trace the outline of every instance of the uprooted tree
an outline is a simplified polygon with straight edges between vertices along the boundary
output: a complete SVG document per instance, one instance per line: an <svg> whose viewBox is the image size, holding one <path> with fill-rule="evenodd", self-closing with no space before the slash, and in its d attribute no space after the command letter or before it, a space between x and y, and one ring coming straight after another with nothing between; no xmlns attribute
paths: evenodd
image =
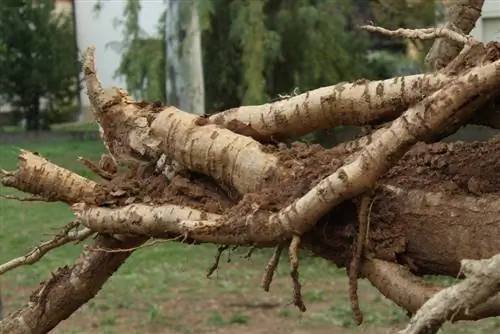
<svg viewBox="0 0 500 334"><path fill-rule="evenodd" d="M97 164L82 158L82 162L102 178L103 182L95 182L55 165L38 155L22 150L17 171L2 171L1 183L34 195L43 200L64 202L71 206L76 218L59 235L37 247L30 253L0 266L1 273L35 261L54 248L95 235L95 240L72 266L60 268L32 294L29 303L0 322L0 333L46 333L97 294L100 288L134 250L152 239L168 239L184 243L213 243L221 246L220 251L229 246L274 247L275 251L264 271L262 288L269 290L275 268L283 252L287 249L290 262L294 304L302 311L307 310L301 295L297 251L301 248L348 269L353 312L358 323L363 322L356 295L356 279L365 277L386 297L408 311L412 318L403 333L435 333L445 321L473 320L500 315L500 211L499 184L500 138L471 143L445 143L437 141L471 122L499 129L500 44L492 42L485 45L467 35L480 15L482 1L470 1L468 6L459 7L469 15L449 15L450 28L390 31L372 26L363 27L370 31L408 38L437 39L427 58L435 72L370 82L363 80L326 87L264 105L237 108L203 118L168 106L133 100L121 88L102 89L94 65L94 48L87 49L83 62L88 94L107 152ZM338 125L369 126L371 133L330 149L319 146L285 142L298 136ZM460 276L464 280L445 289L425 283L420 277L425 274Z"/></svg>

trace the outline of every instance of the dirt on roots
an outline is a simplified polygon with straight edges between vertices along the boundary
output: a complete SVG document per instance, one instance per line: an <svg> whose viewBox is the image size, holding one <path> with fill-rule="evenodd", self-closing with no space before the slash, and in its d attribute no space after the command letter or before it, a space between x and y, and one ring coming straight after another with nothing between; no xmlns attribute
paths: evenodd
<svg viewBox="0 0 500 334"><path fill-rule="evenodd" d="M219 185L209 177L182 171L170 182L160 173L151 168L119 175L109 183L116 196L111 201L113 207L138 202L154 204L168 203L188 206L223 215L228 219L236 222L250 212L264 221L270 214L280 210L308 191L321 180L343 165L349 153L339 148L325 149L318 145L312 145L296 142L289 146L282 144L265 146L265 150L279 157L280 166L284 171L279 179L271 179L261 191L241 196ZM500 192L500 135L484 142L462 142L426 144L418 143L391 169L379 180L379 184L387 184L407 189L418 189L430 192L441 192L446 194L476 196ZM351 259L352 247L357 228L357 199L352 199L339 205L317 223L314 229L304 236L302 245L320 256L331 260L341 267L346 266ZM397 260L397 254L404 252L406 245L405 233L402 225L393 226L394 207L384 209L385 192L377 192L377 200L373 205L372 220L378 222L370 233L370 238L376 246L375 251L378 257L392 261Z"/></svg>

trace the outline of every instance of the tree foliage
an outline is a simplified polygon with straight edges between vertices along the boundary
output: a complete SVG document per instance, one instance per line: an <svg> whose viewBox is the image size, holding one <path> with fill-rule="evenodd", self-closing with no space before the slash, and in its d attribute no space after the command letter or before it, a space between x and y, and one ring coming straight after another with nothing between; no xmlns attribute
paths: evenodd
<svg viewBox="0 0 500 334"><path fill-rule="evenodd" d="M210 0L197 2L202 34L203 58L207 112L210 113L244 104L256 104L275 99L281 94L304 91L317 87L361 77L377 79L394 75L400 68L413 66L407 60L384 54L371 57L370 52L370 38L356 27L356 22L366 20L359 10L366 1L325 0L233 1ZM140 29L138 14L141 8L140 0L128 0L123 13L124 18L120 23L123 28L123 40L115 43L123 54L122 61L116 74L125 76L128 90L151 99L167 99L158 89L165 86L154 80L161 81L160 75L165 75L165 69L160 64L165 61L163 38L166 15L161 15L157 36L146 36ZM425 26L432 19L429 13L434 3L413 9L420 14L405 25ZM380 11L378 1L369 1L369 14L388 20ZM398 6L393 14L399 17L398 22L407 16ZM99 1L98 9L104 4Z"/></svg>
<svg viewBox="0 0 500 334"><path fill-rule="evenodd" d="M385 0L360 1L356 0L281 0L273 1L257 0L253 1L235 0L229 2L224 0L198 1L202 41L205 93L205 109L208 114L242 105L258 104L275 100L284 95L292 95L318 87L358 78L379 79L419 72L423 66L423 59L412 60L394 50L406 51L406 44L400 40L384 36L373 39L358 27L371 19L394 23L388 25L415 28L433 25L436 16L434 1L409 3ZM127 88L137 98L160 99L169 104L177 105L157 89L166 90L161 75L166 75L165 46L160 41L165 39L164 31L167 15L161 15L157 37L141 35L138 14L140 10L140 0L128 0L124 10L122 46L122 61L116 75L126 76ZM313 133L301 139L308 142L318 142L328 147L337 142L335 134L341 128ZM417 48L421 54L429 46L418 42ZM406 14L410 9L415 13L410 19ZM392 10L384 11L385 6L393 6ZM147 46L143 39L150 41Z"/></svg>
<svg viewBox="0 0 500 334"><path fill-rule="evenodd" d="M87 91L106 151L98 165L83 158L79 160L103 180L89 179L54 164L37 154L21 150L17 170L0 170L0 184L34 195L37 200L65 202L76 216L56 237L41 244L28 254L0 265L0 273L37 261L46 253L69 242L82 240L96 234L95 240L71 266L61 267L32 294L29 303L0 322L0 333L47 333L97 294L100 288L135 249L160 239L189 244L210 243L219 245L215 268L222 252L230 247L275 248L263 275L262 286L268 292L283 251L287 248L293 303L301 311L306 311L301 291L299 249L306 250L347 270L352 311L357 324L364 322L357 294L357 279L363 276L386 297L407 311L411 319L401 334L437 333L445 321L474 320L500 315L500 258L498 242L500 229L499 138L473 143L451 143L435 142L467 124L480 124L499 129L500 42L481 43L468 35L481 13L482 0L471 0L467 3L448 3L447 26L465 26L462 31L443 28L389 30L371 25L363 27L366 31L411 39L437 39L431 50L434 72L379 80L356 80L319 88L262 105L242 106L208 116L194 115L172 106L163 107L154 102L138 101L119 88L103 89L96 71L94 46L87 48L83 62ZM365 136L330 149L299 143L289 145L284 141L338 125L371 126ZM460 282L447 288L422 280L423 275L465 276ZM260 12L260 7L254 7L252 13Z"/></svg>
<svg viewBox="0 0 500 334"><path fill-rule="evenodd" d="M46 127L58 117L75 107L76 86L78 64L74 31L72 21L65 16L53 14L54 0L2 0L0 4L0 73L0 92L2 99L12 105L15 110L15 115L18 120L25 118L27 130L38 130Z"/></svg>
<svg viewBox="0 0 500 334"><path fill-rule="evenodd" d="M124 8L123 13L124 19L116 20L116 25L122 28L123 41L114 41L108 44L111 47L122 54L122 59L115 73L115 77L124 76L127 89L137 98L141 99L156 100L165 100L165 87L164 83L165 73L165 60L163 51L164 47L164 20L163 16L159 23L158 30L159 37L155 36L148 36L141 30L139 22L139 17L141 5L139 0L128 0ZM101 3L99 1L96 10L100 10Z"/></svg>

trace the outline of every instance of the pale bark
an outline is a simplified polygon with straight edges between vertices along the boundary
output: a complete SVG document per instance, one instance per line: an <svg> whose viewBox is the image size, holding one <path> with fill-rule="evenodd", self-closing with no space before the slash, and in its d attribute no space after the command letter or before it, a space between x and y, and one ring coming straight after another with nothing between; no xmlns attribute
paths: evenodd
<svg viewBox="0 0 500 334"><path fill-rule="evenodd" d="M179 108L185 111L199 115L203 115L205 102L204 93L204 81L201 42L201 33L199 21L199 15L196 0L167 0L166 49L166 63L167 67L166 76L166 84L168 104Z"/></svg>
<svg viewBox="0 0 500 334"><path fill-rule="evenodd" d="M132 251L114 252L97 251L86 249L72 266L59 268L31 297L29 303L19 310L6 316L0 323L0 333L11 334L44 334L56 327L58 323L66 319L76 311L83 304L95 297L105 282L129 256ZM91 247L101 249L115 249L119 248L126 249L140 245L145 240L141 238L132 238L121 242L109 236L100 236Z"/></svg>
<svg viewBox="0 0 500 334"><path fill-rule="evenodd" d="M260 188L266 180L273 177L277 163L277 158L263 151L263 146L251 138L242 136L213 124L206 124L205 119L180 110L174 107L166 107L159 112L153 110L151 106L142 106L128 97L125 92L118 90L103 90L96 76L93 55L94 49L90 48L87 52L84 65L89 96L99 121L103 127L105 137L111 152L114 156L133 165L156 164L163 153L169 161L174 161L187 169L211 176L221 183L233 186L243 194Z"/></svg>
<svg viewBox="0 0 500 334"><path fill-rule="evenodd" d="M221 183L232 186L242 193L250 192L261 188L267 180L276 176L277 158L272 155L263 151L263 146L252 138L238 135L227 129L221 128L214 124L200 125L200 118L184 112L173 107L169 107L160 112L150 126L152 135L161 140L159 147L166 156L178 162L185 168L211 176Z"/></svg>
<svg viewBox="0 0 500 334"><path fill-rule="evenodd" d="M440 133L452 124L459 123L462 119L470 117L473 110L461 107L478 97L491 95L500 83L500 61L490 64L475 68L465 75L454 80L438 91L427 97L410 109L397 119L372 142L363 149L355 160L343 166L322 181L305 195L286 208L282 210L275 216L271 216L270 221L277 220L288 230L300 235L312 228L317 220L337 204L371 189L381 174L388 170L409 148L417 142L425 139L431 135Z"/></svg>
<svg viewBox="0 0 500 334"><path fill-rule="evenodd" d="M362 274L387 298L406 310L411 314L415 314L424 304L443 289L442 287L425 282L422 278L413 275L407 267L398 264L376 259L366 259L361 268ZM447 314L446 320L456 321L463 320L476 320L488 317L500 316L500 294L496 294L487 301L474 308L467 310L467 312L463 309L456 313L452 314Z"/></svg>
<svg viewBox="0 0 500 334"><path fill-rule="evenodd" d="M166 204L159 206L155 206L143 204L134 204L114 209L102 207L91 207L80 203L73 205L72 209L75 213L77 218L82 224L95 231L107 234L136 235L143 235L153 237L162 237L170 234L181 235L190 235L190 231L197 225L193 222L206 220L215 222L221 216L214 214L208 213L187 207Z"/></svg>
<svg viewBox="0 0 500 334"><path fill-rule="evenodd" d="M168 175L181 169L203 185L212 184L213 178L222 188L233 187L244 197L238 205L223 209L220 215L175 205L133 204L123 207L98 207L102 203L110 204L114 194L105 187L32 156L23 161L15 173L3 172L2 183L32 193L71 204L79 220L93 231L118 235L114 237L100 235L93 251L87 250L71 268L62 268L36 292L27 306L0 323L0 332L19 333L42 333L51 329L95 295L101 286L132 251L112 252L117 248L134 249L149 237L180 237L199 242L267 247L290 245L289 251L296 305L301 306L296 249L299 245L341 266L348 265L353 257L351 250L357 224L355 197L367 191L374 191L376 200L370 204L367 243L363 247L372 264L378 259L406 265L417 274L434 274L457 275L462 258L477 259L489 257L500 252L498 229L500 216L498 198L485 196L481 198L407 190L391 186L391 178L385 178L386 185L374 189L378 180L416 142L452 131L472 117L479 106L494 97L500 82L500 61L481 57L471 70L457 72L455 77L441 74L401 78L375 83L360 82L340 85L284 100L257 110L257 120L236 110L208 118L191 115L174 107L161 108L153 104L134 101L120 89L103 90L95 74L93 49L88 49L84 63L89 97L106 145L115 159L134 171L137 178L162 175L148 174L153 166ZM286 137L340 124L380 123L394 119L389 125L378 131L368 144L344 161L344 165L325 178L301 197L280 199L282 206L269 209L259 207L258 195L272 196L283 181L302 175L302 165L281 164L278 155L265 150L263 145L252 138L251 132L267 137L279 136ZM415 301L401 299L401 285L395 284L394 288L383 293L394 298L398 304L413 311L422 305L433 289L424 289L426 295ZM380 270L365 264L363 272L376 286ZM474 310L472 317L491 314L499 308L491 303L490 313ZM453 61L458 64L474 44L467 42L466 49ZM206 183L197 178L198 173L211 177ZM498 276L491 276L488 283L498 282ZM484 303L486 294L481 295L477 302ZM498 291L491 288L486 292L493 294ZM438 318L447 319L447 311ZM416 291L420 285L412 281Z"/></svg>
<svg viewBox="0 0 500 334"><path fill-rule="evenodd" d="M210 117L211 122L233 128L239 123L248 125L261 136L278 139L301 136L316 131L342 125L362 125L385 122L400 116L402 112L425 96L441 88L453 78L437 73L436 74L414 75L377 81L360 80L353 83L342 83L332 86L324 87L274 102L256 106L243 106L218 113Z"/></svg>
<svg viewBox="0 0 500 334"><path fill-rule="evenodd" d="M474 27L476 22L481 15L481 10L485 0L448 0L444 1L445 7L445 23L443 27L452 30L458 31L464 34L469 34ZM425 60L430 69L439 70L446 67L459 53L462 48L461 44L452 40L444 38L439 38L434 43L431 49L428 53Z"/></svg>
<svg viewBox="0 0 500 334"><path fill-rule="evenodd" d="M399 332L401 334L432 334L437 333L439 329L446 320L461 312L467 314L475 307L487 301L493 296L500 292L500 253L488 259L480 260L461 260L462 272L468 277L460 282L437 293L424 304L414 315L405 329Z"/></svg>
<svg viewBox="0 0 500 334"><path fill-rule="evenodd" d="M485 237L477 233L480 232L495 240L500 240L496 238L498 222L484 220L484 215L497 219L500 215L494 213L499 210L498 200L488 199L459 198L442 194L427 194L421 191L412 192L392 190L396 197L382 197L385 204L381 206L383 210L389 210L394 214L393 221L386 223L396 229L404 225L407 232L408 250L414 249L408 255L415 259L421 259L417 262L420 270L425 271L432 271L434 267L433 260L426 262L425 258L433 259L432 250L439 249L456 252L457 239L461 244L461 253L452 256L446 255L442 257L443 261L453 261L450 263L442 262L440 268L454 268L462 256L473 257L487 257L488 251L481 242ZM62 279L61 288L53 288L52 293L47 295L48 301L65 299L64 307L71 305L67 312L59 312L59 301L51 305L41 317L39 312L43 304L41 300L27 306L21 313L30 328L40 328L40 332L33 330L34 333L43 333L46 328L52 327L93 296L104 279L100 280L99 275L107 269L110 263L118 260L114 256L120 257L122 252L114 253L96 252L85 255L100 254L107 256L106 260L98 260L94 257L89 258L92 265L89 271L95 269L92 273L92 284L86 281L88 271L79 272L78 276L83 277L82 286L74 287L65 279L66 275L56 275L57 279ZM25 327L19 326L21 320L15 315L8 317L4 323L0 324L0 329L7 333L25 333ZM323 247L329 247L328 234L321 225L317 229L319 234L327 239L314 238L314 246L309 243L304 244L306 248ZM105 244L98 244L93 247L102 249L127 248L134 246L122 244L117 245ZM450 218L454 220L455 224L461 224L462 228L457 230L455 234L450 234L449 225ZM225 243L223 239L219 241L217 233L210 233L204 241ZM436 233L436 226L440 226L446 230L448 243L443 243L442 233ZM129 216L123 215L114 221L115 226L119 226L120 218L124 221L133 221ZM432 235L436 236L425 243L418 237L423 235L427 236ZM180 218L188 218L191 212L187 208ZM380 228L380 222L373 221L372 229ZM94 213L107 211L112 209L97 208ZM471 226L469 221L477 221L481 226ZM375 249L375 254L384 254L384 249ZM453 217L443 216L442 212L451 212ZM384 242L376 241L390 248L395 246ZM182 225L186 223L180 221L180 232L185 231ZM346 244L339 244L345 251L349 248ZM471 236L466 243L463 239L464 235ZM142 210L143 216L147 218L146 210ZM202 218L202 214L196 214L195 218ZM188 221L191 226L198 222ZM327 225L334 228L336 224ZM116 209L125 212L127 209ZM337 252L329 252L331 256ZM377 214L376 207L373 214ZM404 248L399 249L404 252ZM106 271L106 275L111 273Z"/></svg>
<svg viewBox="0 0 500 334"><path fill-rule="evenodd" d="M0 175L0 181L3 185L16 188L16 189L39 196L46 200L53 200L62 201L70 204L80 202L94 202L96 193L105 190L103 186L68 170L51 163L44 158L27 151L21 150L19 157L18 169L14 172L5 172Z"/></svg>

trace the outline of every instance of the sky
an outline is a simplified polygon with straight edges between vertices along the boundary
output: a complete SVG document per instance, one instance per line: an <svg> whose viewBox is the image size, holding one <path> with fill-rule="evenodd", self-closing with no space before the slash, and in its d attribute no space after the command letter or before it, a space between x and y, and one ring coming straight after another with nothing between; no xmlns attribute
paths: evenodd
<svg viewBox="0 0 500 334"><path fill-rule="evenodd" d="M123 18L123 11L126 0L104 0L102 9L99 15L95 14L93 10L97 0L75 0L76 5L77 37L80 52L83 52L87 47L92 45L96 47L96 66L99 78L105 88L115 86L125 88L125 81L121 78L113 78L115 72L122 56L112 48L105 46L110 42L122 40L122 34L119 27L115 28L113 24L115 20ZM163 0L141 0L140 26L146 34L154 35L157 31L156 26L163 10L165 6ZM88 100L84 89L82 93L82 103L88 106Z"/></svg>

